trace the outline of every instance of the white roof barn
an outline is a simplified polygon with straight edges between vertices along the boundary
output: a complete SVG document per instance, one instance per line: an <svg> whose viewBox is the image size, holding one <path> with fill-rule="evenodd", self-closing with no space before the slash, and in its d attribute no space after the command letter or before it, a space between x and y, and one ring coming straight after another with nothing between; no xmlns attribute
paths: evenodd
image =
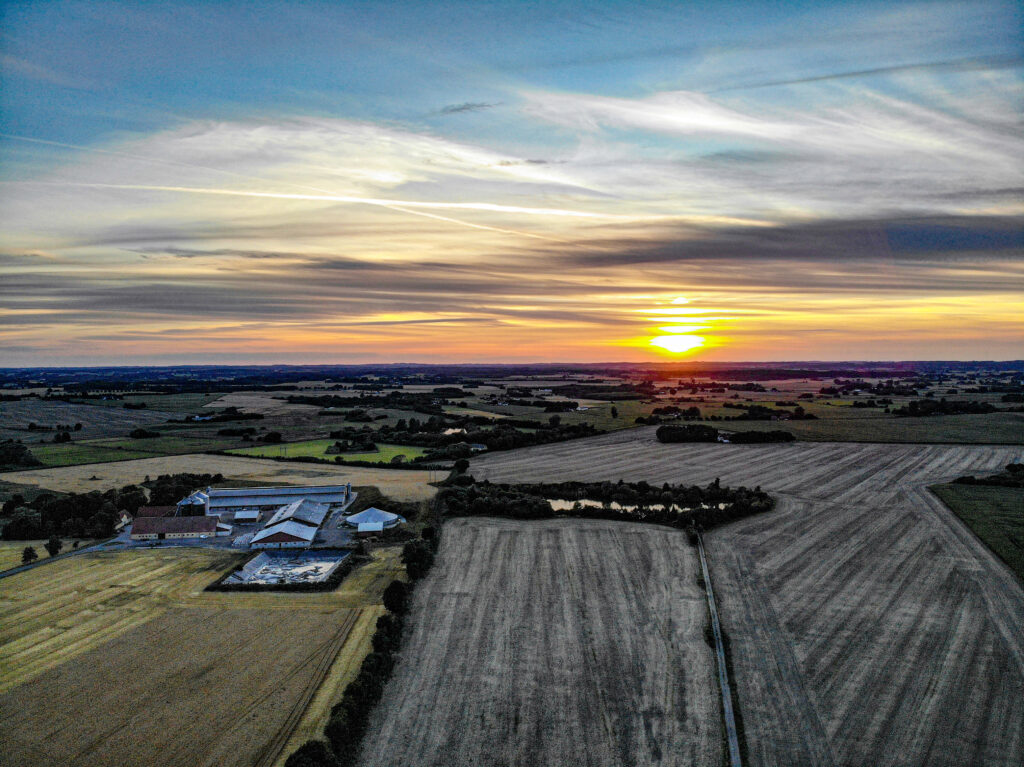
<svg viewBox="0 0 1024 767"><path fill-rule="evenodd" d="M406 519L399 515L374 507L371 507L363 511L350 516L345 519L346 524L363 530L362 525L378 523L382 525L380 529L393 527L397 525L406 523Z"/></svg>
<svg viewBox="0 0 1024 767"><path fill-rule="evenodd" d="M311 545L317 532L317 528L292 520L288 520L272 526L268 526L259 531L252 537L250 545L254 548L284 546L301 546L305 547Z"/></svg>
<svg viewBox="0 0 1024 767"><path fill-rule="evenodd" d="M292 520L309 525L320 526L329 511L329 506L303 498L281 507L266 524L266 528L287 520Z"/></svg>
<svg viewBox="0 0 1024 767"><path fill-rule="evenodd" d="M251 488L208 488L204 491L198 491L179 502L178 506L202 506L208 516L245 509L265 509L275 508L292 503L303 498L332 507L347 504L352 498L350 482L343 485L334 485Z"/></svg>

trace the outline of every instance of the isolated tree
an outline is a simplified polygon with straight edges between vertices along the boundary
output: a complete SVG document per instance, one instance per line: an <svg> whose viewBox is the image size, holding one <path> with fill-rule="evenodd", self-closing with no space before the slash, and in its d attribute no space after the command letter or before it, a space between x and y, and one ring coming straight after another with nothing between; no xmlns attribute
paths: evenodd
<svg viewBox="0 0 1024 767"><path fill-rule="evenodd" d="M549 424L553 427L558 427L561 421L561 416L557 415L552 415L549 419Z"/></svg>
<svg viewBox="0 0 1024 767"><path fill-rule="evenodd" d="M455 461L454 466L455 471L459 474L465 474L469 467L469 461L463 458Z"/></svg>
<svg viewBox="0 0 1024 767"><path fill-rule="evenodd" d="M78 422L74 424L74 430L77 431L81 431L83 427L82 423Z"/></svg>
<svg viewBox="0 0 1024 767"><path fill-rule="evenodd" d="M390 583L385 589L383 593L383 603L386 609L393 613L400 614L405 613L408 607L408 603L410 588L406 583L395 580Z"/></svg>
<svg viewBox="0 0 1024 767"><path fill-rule="evenodd" d="M618 407L612 406L610 411L612 419L613 418L618 418L619 412L617 408Z"/></svg>
<svg viewBox="0 0 1024 767"><path fill-rule="evenodd" d="M44 546L50 557L54 557L60 552L63 547L62 541L56 536L51 536Z"/></svg>
<svg viewBox="0 0 1024 767"><path fill-rule="evenodd" d="M22 557L22 564L30 564L38 559L38 555L33 547L29 546L23 550Z"/></svg>

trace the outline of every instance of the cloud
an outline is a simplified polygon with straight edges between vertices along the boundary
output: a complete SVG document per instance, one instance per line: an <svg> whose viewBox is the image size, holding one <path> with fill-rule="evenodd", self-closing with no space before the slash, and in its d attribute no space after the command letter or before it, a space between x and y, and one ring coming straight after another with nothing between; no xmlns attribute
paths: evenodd
<svg viewBox="0 0 1024 767"><path fill-rule="evenodd" d="M4 78L11 78L15 76L23 77L64 88L77 89L89 89L97 87L97 83L80 76L66 73L7 54L0 54L0 69L3 73Z"/></svg>
<svg viewBox="0 0 1024 767"><path fill-rule="evenodd" d="M500 105L500 103L470 102L463 102L465 103L447 105L440 109L438 113L444 115L448 115L481 111L493 108Z"/></svg>

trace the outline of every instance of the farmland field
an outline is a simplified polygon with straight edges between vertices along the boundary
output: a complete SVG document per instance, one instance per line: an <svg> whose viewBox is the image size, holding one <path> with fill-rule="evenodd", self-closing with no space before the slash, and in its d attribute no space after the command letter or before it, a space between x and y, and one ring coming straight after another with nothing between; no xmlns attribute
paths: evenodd
<svg viewBox="0 0 1024 767"><path fill-rule="evenodd" d="M417 590L410 619L414 628L403 645L402 658L370 723L362 752L364 765L608 765L716 765L721 759L720 711L713 656L703 637L707 616L704 593L697 584L697 555L681 532L667 528L606 521L515 521L475 518L447 522L437 565Z"/></svg>
<svg viewBox="0 0 1024 767"><path fill-rule="evenodd" d="M1017 488L977 485L953 484L934 485L930 489L1024 581L1024 488Z"/></svg>
<svg viewBox="0 0 1024 767"><path fill-rule="evenodd" d="M165 423L174 414L153 410L131 410L93 405L69 403L57 400L47 401L28 399L17 401L0 403L0 438L20 439L31 447L41 438L51 442L56 431L25 431L26 427L32 422L42 426L82 423L83 427L81 431L73 433L76 439L127 435L132 429Z"/></svg>
<svg viewBox="0 0 1024 767"><path fill-rule="evenodd" d="M99 464L25 470L0 474L0 480L69 492L87 492L91 490L104 490L141 482L148 475L155 478L159 475L185 472L198 473L220 473L241 485L248 481L290 484L325 484L350 481L353 485L373 485L392 498L411 501L428 499L434 495L436 489L428 484L430 476L428 471L379 469L368 467L334 466L329 464L289 463L247 457L204 454L187 454Z"/></svg>
<svg viewBox="0 0 1024 767"><path fill-rule="evenodd" d="M1014 576L925 486L964 474L995 471L1019 457L1019 448L971 446L847 444L842 443L770 445L658 444L649 428L473 459L470 472L479 479L518 482L567 479L707 483L719 476L725 485L760 485L780 498L777 510L710 532L705 538L724 628L731 638L734 673L751 765L1020 765L1024 746L1024 634L1024 592Z"/></svg>
<svg viewBox="0 0 1024 767"><path fill-rule="evenodd" d="M336 456L325 452L338 440L332 439L321 439L301 442L265 445L242 448L229 451L232 455L270 457L314 457L332 460ZM336 454L344 460L374 462L383 464L390 463L395 456L404 455L407 460L421 456L426 452L424 448L380 443L376 452L346 453Z"/></svg>
<svg viewBox="0 0 1024 767"><path fill-rule="evenodd" d="M376 550L372 562L356 570L336 592L293 594L269 593L245 594L203 592L203 588L237 561L237 554L182 548L171 551L141 551L80 555L0 580L0 739L4 744L0 762L5 765L229 765L270 767L317 728L366 653L384 587L401 569L396 550Z"/></svg>
<svg viewBox="0 0 1024 767"><path fill-rule="evenodd" d="M835 441L889 443L1019 444L1024 444L1024 413L997 413L974 415L958 415L912 418L899 418L880 412L863 409L807 407L809 412L821 413L818 420L768 421L703 422L716 428L739 431L783 429L791 432L801 440L821 442ZM710 412L735 415L735 411L715 410Z"/></svg>
<svg viewBox="0 0 1024 767"><path fill-rule="evenodd" d="M0 541L0 571L20 566L22 562L22 553L26 547L33 547L41 560L49 557L44 547L46 540L20 540L18 541ZM66 548L71 544L65 543Z"/></svg>

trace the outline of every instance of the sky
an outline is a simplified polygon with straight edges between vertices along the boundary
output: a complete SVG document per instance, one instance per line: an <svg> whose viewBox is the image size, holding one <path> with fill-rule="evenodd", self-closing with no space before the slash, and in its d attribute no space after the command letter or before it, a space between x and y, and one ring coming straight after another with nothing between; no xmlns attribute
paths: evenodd
<svg viewBox="0 0 1024 767"><path fill-rule="evenodd" d="M1020 359L1024 356L1024 14L1016 2L345 2L7 2L0 4L0 366L231 363Z"/></svg>

